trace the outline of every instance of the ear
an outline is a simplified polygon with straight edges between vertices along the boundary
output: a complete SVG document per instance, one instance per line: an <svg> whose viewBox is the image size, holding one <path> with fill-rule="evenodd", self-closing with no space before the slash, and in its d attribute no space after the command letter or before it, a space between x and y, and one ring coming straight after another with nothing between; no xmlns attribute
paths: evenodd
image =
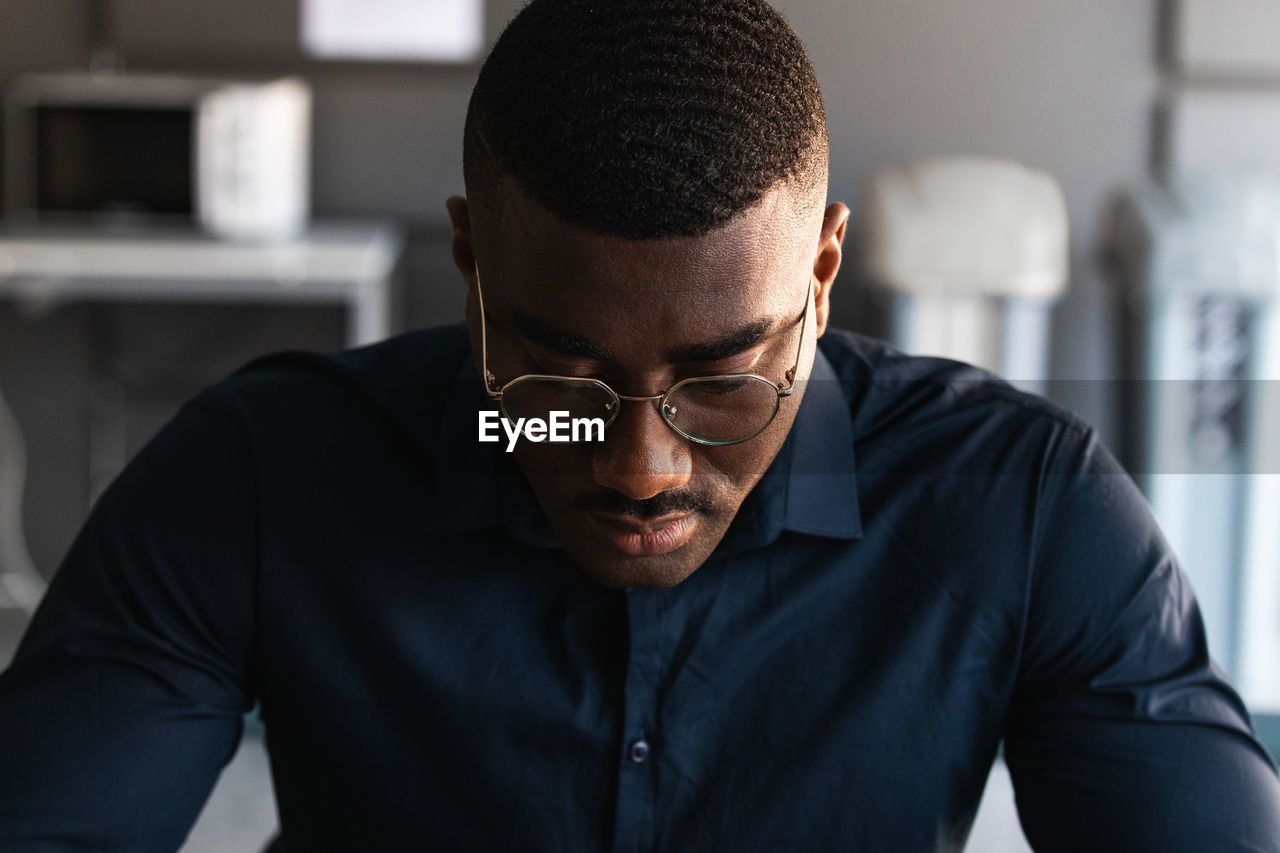
<svg viewBox="0 0 1280 853"><path fill-rule="evenodd" d="M842 245L851 211L845 204L836 202L828 205L825 211L813 267L813 274L818 286L815 296L815 314L817 335L821 337L827 326L830 310L830 293L842 260Z"/></svg>
<svg viewBox="0 0 1280 853"><path fill-rule="evenodd" d="M456 195L446 199L446 206L453 229L451 244L452 257L455 264L469 285L475 270L475 259L472 240L472 229L468 202L465 197Z"/></svg>
<svg viewBox="0 0 1280 853"><path fill-rule="evenodd" d="M465 287L464 312L466 319L470 324L474 310L474 295L475 259L472 238L472 230L468 203L465 197L455 195L448 198L445 203L453 229L451 241L451 252L454 263L463 277Z"/></svg>

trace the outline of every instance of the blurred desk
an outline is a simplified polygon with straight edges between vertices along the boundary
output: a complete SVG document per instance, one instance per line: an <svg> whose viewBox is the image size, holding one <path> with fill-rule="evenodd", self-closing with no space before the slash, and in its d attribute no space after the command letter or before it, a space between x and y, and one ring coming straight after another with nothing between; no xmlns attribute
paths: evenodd
<svg viewBox="0 0 1280 853"><path fill-rule="evenodd" d="M352 346L374 342L391 334L391 281L403 249L403 237L397 228L387 223L317 223L304 235L286 242L263 244L223 241L190 231L134 231L115 233L90 230L36 229L0 234L0 298L10 298L35 311L70 301L147 302L249 302L299 304L339 303L347 308L347 343Z"/></svg>
<svg viewBox="0 0 1280 853"><path fill-rule="evenodd" d="M347 346L367 345L396 331L396 273L405 245L400 228L387 222L317 222L304 234L292 240L270 243L231 242L188 229L137 228L123 229L37 227L0 231L0 300L9 300L26 313L39 314L67 303L148 304L341 306L345 314L344 338ZM126 440L123 384L120 377L105 371L89 384L89 495L92 502L123 467L130 453Z"/></svg>

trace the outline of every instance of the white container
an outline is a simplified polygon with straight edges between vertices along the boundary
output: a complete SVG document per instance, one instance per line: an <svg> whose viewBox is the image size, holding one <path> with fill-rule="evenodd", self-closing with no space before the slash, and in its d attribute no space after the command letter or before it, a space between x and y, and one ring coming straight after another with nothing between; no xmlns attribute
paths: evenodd
<svg viewBox="0 0 1280 853"><path fill-rule="evenodd" d="M930 158L879 169L870 176L860 197L857 224L864 272L890 304L891 342L907 351L954 358L981 366L1035 390L1047 379L1051 308L1067 285L1069 252L1067 214L1062 191L1053 176L1008 160L959 156Z"/></svg>

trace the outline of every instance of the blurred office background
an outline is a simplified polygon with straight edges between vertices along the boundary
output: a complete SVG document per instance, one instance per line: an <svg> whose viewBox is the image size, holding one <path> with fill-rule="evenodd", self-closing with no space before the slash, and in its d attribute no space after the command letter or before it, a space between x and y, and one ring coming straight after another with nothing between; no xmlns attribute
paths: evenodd
<svg viewBox="0 0 1280 853"><path fill-rule="evenodd" d="M876 167L924 155L972 154L1011 158L1054 175L1064 188L1071 229L1071 282L1053 317L1051 376L1062 381L1113 378L1119 369L1113 303L1095 251L1107 191L1140 180L1151 170L1153 102L1160 90L1155 3L982 2L885 4L792 0L779 5L807 44L824 88L832 138L831 197L853 205L864 179ZM4 0L0 34L0 83L7 84L23 73L86 68L103 48L128 71L159 70L234 77L300 74L313 88L311 207L315 219L365 217L394 219L408 236L401 271L406 287L399 329L459 319L462 291L448 259L444 198L461 190L461 125L477 62L447 63L328 61L306 56L299 41L299 0L205 0L177 5L154 0ZM129 412L131 448L143 438L189 383L184 376L145 377L146 372L187 373L213 380L257 352L288 346L337 347L344 343L341 308L261 308L67 303L45 313L0 298L0 385L25 428L31 461L25 501L27 538L33 558L46 573L55 567L89 504L87 428L89 393L105 372L123 371L138 404ZM1051 390L1118 441L1110 388L1066 381ZM862 329L857 258L851 255L841 275L833 311L839 325ZM483 20L486 45L520 6L518 0L486 0Z"/></svg>
<svg viewBox="0 0 1280 853"><path fill-rule="evenodd" d="M1152 373L1134 343L1156 319L1122 284L1139 294L1162 287L1142 259L1154 252L1147 211L1168 199L1243 199L1265 232L1269 197L1238 187L1266 187L1268 170L1280 162L1280 40L1280 17L1264 0L1114 0L838 2L834 0L779 0L777 4L807 44L824 89L831 136L831 198L854 206L881 169L933 157L967 156L1016 163L1057 180L1064 214L1063 293L1054 298L1042 339L1044 392L1095 424L1141 476L1162 464L1144 455L1139 407L1152 402L1125 390L1127 381ZM386 332L450 322L461 318L461 286L449 260L444 198L461 191L461 132L468 94L483 51L521 4L515 0L477 0L479 54L440 61L413 59L402 50L389 57L320 56L302 46L303 0L0 0L0 86L31 73L95 69L226 77L300 77L310 88L309 211L316 226L339 222L387 230ZM113 464L132 452L194 391L259 353L290 347L336 349L354 341L349 304L280 300L112 299L109 295L46 300L0 288L0 386L25 436L26 486L21 506L29 555L40 573L52 573ZM1261 589L1261 621L1280 624L1280 594L1273 583L1245 577L1241 528L1224 528L1222 566L1197 567L1215 604L1211 631L1233 663L1244 660L1246 645L1280 672L1280 639L1242 629L1241 602ZM852 232L832 311L835 324L885 335L893 324L863 256L872 250ZM206 834L247 822L239 808L262 808L249 787L221 804ZM1266 332L1256 301L1238 301L1227 324L1245 338ZM1264 376L1255 356L1235 358L1231 381ZM1245 488L1237 515L1244 517L1271 498ZM30 237L33 225L7 220L4 235ZM1212 468L1235 484L1249 464ZM262 757L248 756L246 778L262 774ZM1015 840L987 842L973 849L1018 849ZM1254 565L1270 545L1260 541L1250 552ZM1214 194L1218 179L1237 189Z"/></svg>

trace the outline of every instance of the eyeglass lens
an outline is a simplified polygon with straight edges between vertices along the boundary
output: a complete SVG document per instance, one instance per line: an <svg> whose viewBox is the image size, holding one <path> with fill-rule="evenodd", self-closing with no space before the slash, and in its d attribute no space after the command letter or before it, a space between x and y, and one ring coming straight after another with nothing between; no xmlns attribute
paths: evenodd
<svg viewBox="0 0 1280 853"><path fill-rule="evenodd" d="M693 440L716 444L736 443L757 435L772 421L779 407L779 396L775 386L763 378L750 375L693 378L677 384L667 396L661 416L673 427ZM504 389L501 404L503 413L508 419L535 418L547 419L552 411L567 411L569 418L601 418L608 424L617 416L620 400L604 384L591 380L570 380L548 377L526 376L512 382Z"/></svg>

